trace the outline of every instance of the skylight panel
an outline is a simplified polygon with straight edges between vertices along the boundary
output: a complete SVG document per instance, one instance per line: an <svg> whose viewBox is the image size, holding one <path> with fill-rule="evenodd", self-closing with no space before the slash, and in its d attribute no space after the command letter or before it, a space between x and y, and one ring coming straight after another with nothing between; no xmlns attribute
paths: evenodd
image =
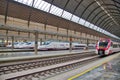
<svg viewBox="0 0 120 80"><path fill-rule="evenodd" d="M93 29L96 30L97 30L97 26L94 26Z"/></svg>
<svg viewBox="0 0 120 80"><path fill-rule="evenodd" d="M62 16L64 18L70 20L70 19L72 15L72 14L66 11L65 10Z"/></svg>
<svg viewBox="0 0 120 80"><path fill-rule="evenodd" d="M87 20L84 25L87 27L89 27L90 24Z"/></svg>
<svg viewBox="0 0 120 80"><path fill-rule="evenodd" d="M57 8L56 14L57 16L61 16L61 15L63 11L63 9Z"/></svg>
<svg viewBox="0 0 120 80"><path fill-rule="evenodd" d="M84 26L85 20L81 18L79 22L82 26L83 24Z"/></svg>
<svg viewBox="0 0 120 80"><path fill-rule="evenodd" d="M40 9L40 11L43 6L45 2L43 1L38 5L38 9Z"/></svg>
<svg viewBox="0 0 120 80"><path fill-rule="evenodd" d="M93 28L94 24L91 23L89 28Z"/></svg>
<svg viewBox="0 0 120 80"><path fill-rule="evenodd" d="M26 0L29 2L25 5L32 6L33 0Z"/></svg>
<svg viewBox="0 0 120 80"><path fill-rule="evenodd" d="M74 15L73 14L71 21L76 22L77 23L79 19L79 17L78 17Z"/></svg>
<svg viewBox="0 0 120 80"><path fill-rule="evenodd" d="M50 4L47 4L45 8L44 7L44 11L48 12L50 8Z"/></svg>
<svg viewBox="0 0 120 80"><path fill-rule="evenodd" d="M52 5L51 8L50 13L54 14L54 12L56 8L56 6Z"/></svg>
<svg viewBox="0 0 120 80"><path fill-rule="evenodd" d="M43 0L35 0L33 7L38 8L42 1Z"/></svg>
<svg viewBox="0 0 120 80"><path fill-rule="evenodd" d="M29 5L27 3L28 1L27 0L23 0L23 3Z"/></svg>
<svg viewBox="0 0 120 80"><path fill-rule="evenodd" d="M44 2L44 4L41 8L41 10L46 11L46 12L49 11L50 4L46 2Z"/></svg>

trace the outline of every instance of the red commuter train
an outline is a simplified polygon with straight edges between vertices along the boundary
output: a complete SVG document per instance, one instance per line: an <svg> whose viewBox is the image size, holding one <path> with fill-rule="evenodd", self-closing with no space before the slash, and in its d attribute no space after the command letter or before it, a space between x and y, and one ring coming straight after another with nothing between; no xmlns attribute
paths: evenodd
<svg viewBox="0 0 120 80"><path fill-rule="evenodd" d="M120 43L112 41L111 39L101 39L97 42L96 47L96 53L101 56L112 54L112 53L120 51Z"/></svg>

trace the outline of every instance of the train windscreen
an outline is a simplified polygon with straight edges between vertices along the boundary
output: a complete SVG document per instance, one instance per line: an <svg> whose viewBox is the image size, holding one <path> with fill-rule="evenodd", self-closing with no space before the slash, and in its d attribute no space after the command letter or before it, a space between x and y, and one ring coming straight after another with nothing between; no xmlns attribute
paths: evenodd
<svg viewBox="0 0 120 80"><path fill-rule="evenodd" d="M48 45L52 42L49 41L47 41L42 44L43 45Z"/></svg>
<svg viewBox="0 0 120 80"><path fill-rule="evenodd" d="M108 43L109 42L99 42L99 47L107 47Z"/></svg>

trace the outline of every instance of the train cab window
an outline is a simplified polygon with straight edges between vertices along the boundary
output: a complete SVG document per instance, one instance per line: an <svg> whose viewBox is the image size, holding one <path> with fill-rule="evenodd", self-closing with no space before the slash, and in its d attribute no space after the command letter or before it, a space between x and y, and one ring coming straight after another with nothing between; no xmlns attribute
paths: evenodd
<svg viewBox="0 0 120 80"><path fill-rule="evenodd" d="M33 44L31 43L27 42L29 43L25 43L28 45Z"/></svg>
<svg viewBox="0 0 120 80"><path fill-rule="evenodd" d="M47 41L42 44L44 45L48 45L52 42L49 41Z"/></svg>
<svg viewBox="0 0 120 80"><path fill-rule="evenodd" d="M99 46L103 47L107 47L108 43L109 42L99 42Z"/></svg>

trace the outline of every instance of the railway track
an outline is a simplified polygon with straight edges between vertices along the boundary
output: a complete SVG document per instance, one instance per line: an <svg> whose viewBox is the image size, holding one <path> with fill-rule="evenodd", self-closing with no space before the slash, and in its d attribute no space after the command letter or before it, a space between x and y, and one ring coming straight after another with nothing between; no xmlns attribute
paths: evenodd
<svg viewBox="0 0 120 80"><path fill-rule="evenodd" d="M89 61L97 59L96 55L94 54L96 53L85 53L83 54L75 54L60 56L55 57L45 58L34 60L17 63L7 64L0 65L0 74L3 78L3 80L8 77L8 79L6 80L33 80L31 79L35 77L39 78L37 77L41 78L43 76L45 77L51 75L66 71L66 70L70 70L74 68L75 68L81 64L86 63L86 61L90 62ZM18 76L14 74L21 74L19 75ZM95 56L91 58L87 58L90 57L93 56ZM51 67L50 69L50 66L54 66L55 67ZM12 74L14 75L16 76L12 76ZM56 64L58 66L55 66ZM28 72L23 72L25 71L26 71ZM38 69L37 71L35 70ZM23 76L22 73L24 74ZM28 73L26 74L23 73ZM46 68L47 66L48 68ZM42 69L43 67L43 71ZM72 62L73 61L75 62ZM47 69L44 69L45 68ZM31 70L33 71L30 71ZM35 71L37 72L34 72Z"/></svg>

